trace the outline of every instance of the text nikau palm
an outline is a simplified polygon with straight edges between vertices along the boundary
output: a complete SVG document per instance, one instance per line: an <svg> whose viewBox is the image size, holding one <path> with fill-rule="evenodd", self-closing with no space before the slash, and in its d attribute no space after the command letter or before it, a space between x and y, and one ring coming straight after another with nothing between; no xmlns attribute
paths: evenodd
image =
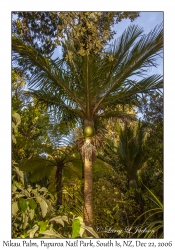
<svg viewBox="0 0 175 250"><path fill-rule="evenodd" d="M77 53L76 47L73 42L66 42L63 44L64 50L63 58L54 60L44 57L35 51L33 47L25 45L19 38L15 37L12 38L13 59L24 60L28 67L34 66L35 70L32 74L29 85L30 89L30 93L50 106L56 107L60 117L64 117L81 120L83 124L85 140L81 150L84 162L84 220L87 226L93 226L93 196L92 167L96 153L96 149L92 142L94 134L96 134L98 121L103 118L110 117L121 117L126 115L115 109L118 104L132 104L136 105L140 97L140 93L148 93L151 89L163 88L163 80L161 75L154 75L148 76L144 74L149 67L156 65L157 56L162 53L163 43L163 30L162 25L156 26L148 35L143 35L143 30L136 25L131 25L126 29L122 35L110 48L107 52L100 56L92 53L83 56ZM137 80L132 80L131 76L138 76Z"/></svg>

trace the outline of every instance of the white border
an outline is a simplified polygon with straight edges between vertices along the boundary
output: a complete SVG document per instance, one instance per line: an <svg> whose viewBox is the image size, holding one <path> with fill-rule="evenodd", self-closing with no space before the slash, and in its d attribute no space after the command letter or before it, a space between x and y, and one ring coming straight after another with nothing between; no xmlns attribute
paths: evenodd
<svg viewBox="0 0 175 250"><path fill-rule="evenodd" d="M174 54L175 41L174 31L175 17L173 1L172 0L164 1L149 0L140 2L135 0L129 1L96 1L92 0L84 1L77 1L73 0L65 1L54 0L46 1L32 0L28 1L20 0L7 0L0 3L1 14L0 17L0 46L1 64L0 69L1 75L0 106L1 110L0 117L0 143L0 164L1 169L0 180L0 189L1 193L0 204L0 240L10 240L11 234L11 219L9 215L11 214L11 150L11 69L11 11L17 10L26 11L79 11L83 10L96 11L116 10L123 11L164 11L164 24L165 29L164 34L165 47L164 54L165 61L164 90L164 145L164 166L165 176L164 181L165 193L164 191L165 217L164 223L165 229L165 236L164 241L174 240L174 229L175 218L174 205L175 196L173 191L174 187L175 159L174 161L175 147L175 134L174 130L175 126L175 90L174 71L175 73Z"/></svg>

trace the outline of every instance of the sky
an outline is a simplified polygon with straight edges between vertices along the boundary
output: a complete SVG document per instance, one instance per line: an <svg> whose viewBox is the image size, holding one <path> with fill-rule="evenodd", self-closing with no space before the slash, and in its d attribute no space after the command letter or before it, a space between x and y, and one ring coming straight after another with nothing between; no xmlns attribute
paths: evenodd
<svg viewBox="0 0 175 250"><path fill-rule="evenodd" d="M142 1L134 0L116 1L112 0L104 1L98 1L90 0L86 1L78 0L68 0L62 1L54 0L50 1L32 0L28 1L18 0L7 0L0 3L1 10L0 21L0 35L1 33L0 46L1 63L0 72L1 77L0 106L0 112L1 116L0 125L0 136L1 140L0 147L0 164L1 168L0 183L1 198L0 215L1 226L0 229L0 243L2 246L2 240L10 240L11 236L11 11L53 11L57 10L62 11L118 11L155 11L149 14L145 12L135 22L149 30L162 20L162 14L157 12L164 11L164 22L165 26L164 33L164 174L164 196L165 214L164 218L165 234L165 238L160 240L163 242L168 242L174 240L174 227L175 215L174 211L175 197L173 194L173 187L175 172L175 162L174 158L175 150L175 132L174 128L175 120L174 110L175 106L175 100L174 59L175 51L174 47L175 43L174 29L175 23L174 0L163 1L159 0L150 0ZM149 249L151 248L145 247L143 249ZM124 247L121 249L128 249ZM154 240L156 243L158 240Z"/></svg>
<svg viewBox="0 0 175 250"><path fill-rule="evenodd" d="M146 12L140 12L140 17L136 18L132 23L131 22L129 19L125 19L116 25L116 30L117 32L116 37L121 36L122 33L130 24L134 24L144 28L144 33L146 34L150 32L154 27L162 22L163 22L163 12L148 12L144 11ZM159 64L157 68L153 67L150 71L151 74L163 74L163 59L159 58L157 62Z"/></svg>
<svg viewBox="0 0 175 250"><path fill-rule="evenodd" d="M163 20L163 12L154 12L148 11L150 12L144 11L146 12L140 12L140 17L136 18L132 23L133 24L139 25L139 26L144 28L145 33L147 33L158 24L160 24ZM131 23L129 19L125 19L118 23L116 27L117 29L117 35L121 35L125 28L131 24Z"/></svg>

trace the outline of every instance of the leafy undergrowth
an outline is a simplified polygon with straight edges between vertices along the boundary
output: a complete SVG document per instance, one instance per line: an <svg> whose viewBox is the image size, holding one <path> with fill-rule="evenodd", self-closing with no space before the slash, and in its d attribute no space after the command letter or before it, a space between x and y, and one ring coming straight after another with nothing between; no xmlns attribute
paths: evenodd
<svg viewBox="0 0 175 250"><path fill-rule="evenodd" d="M92 228L85 225L81 216L77 216L70 212L63 214L63 209L55 210L55 199L53 195L48 192L47 188L38 186L36 184L34 188L30 186L24 187L23 182L24 177L22 172L16 166L14 169L20 180L16 180L13 175L12 194L12 237L15 238L82 238L98 238L97 234Z"/></svg>

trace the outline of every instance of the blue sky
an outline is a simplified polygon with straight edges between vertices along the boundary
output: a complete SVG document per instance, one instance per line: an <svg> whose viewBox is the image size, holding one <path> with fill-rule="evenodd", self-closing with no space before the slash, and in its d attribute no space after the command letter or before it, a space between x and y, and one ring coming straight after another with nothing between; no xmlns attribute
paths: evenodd
<svg viewBox="0 0 175 250"><path fill-rule="evenodd" d="M140 12L140 16L131 23L136 24L144 28L145 33L147 33L158 24L160 24L163 20L163 12ZM125 19L116 25L117 31L117 35L121 35L121 34L127 26L129 26L131 22L130 21L129 19Z"/></svg>

